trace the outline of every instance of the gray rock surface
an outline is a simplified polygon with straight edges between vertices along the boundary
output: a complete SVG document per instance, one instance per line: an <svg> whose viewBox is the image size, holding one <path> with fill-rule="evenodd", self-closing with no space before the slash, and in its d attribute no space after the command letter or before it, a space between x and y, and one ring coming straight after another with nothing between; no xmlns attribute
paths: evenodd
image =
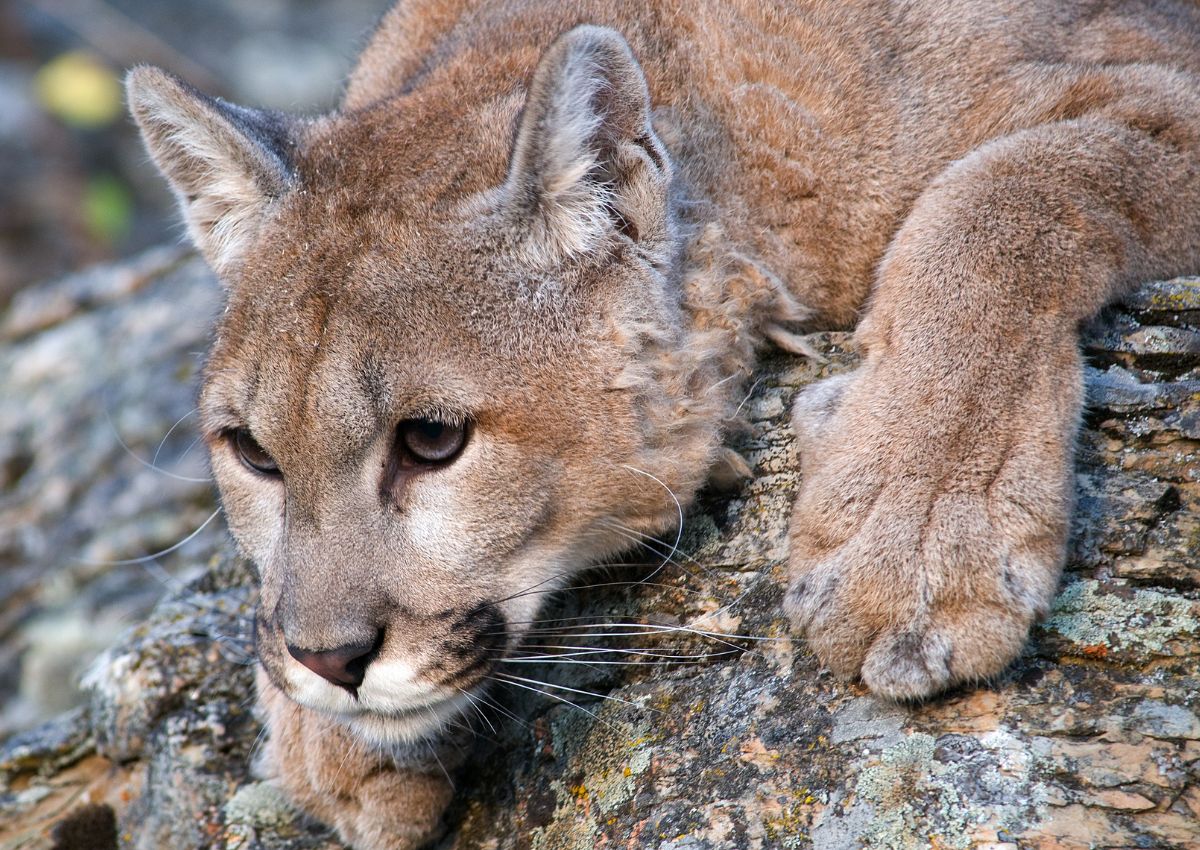
<svg viewBox="0 0 1200 850"><path fill-rule="evenodd" d="M196 435L190 416L195 378L220 297L207 272L178 249L157 249L119 266L101 267L20 293L0 319L0 580L0 680L8 683L0 695L0 735L80 702L83 696L71 684L88 661L133 623L144 617L168 588L195 572L225 539L216 520L177 553L141 563L122 563L174 546L216 510L202 446L193 446Z"/></svg>
<svg viewBox="0 0 1200 850"><path fill-rule="evenodd" d="M555 603L563 628L542 634L546 644L579 646L585 654L516 671L547 684L553 699L516 689L494 693L508 712L473 719L480 737L460 784L443 850L572 850L576 848L971 848L1200 847L1200 280L1148 284L1088 331L1089 405L1078 456L1078 507L1070 562L1054 612L1010 671L988 687L960 690L920 706L897 706L834 680L787 630L780 613L786 523L798 467L784 412L799 386L855 365L844 334L813 335L825 366L771 357L747 405L756 428L741 447L755 466L755 479L734 497L709 495L689 514L675 558L670 537L630 558L647 564L594 573ZM195 260L156 255L68 282L4 316L0 360L4 399L0 466L10 471L0 506L4 582L39 601L53 584L69 610L103 611L102 599L136 598L149 579L117 567L78 567L74 558L120 560L170 544L213 510L205 485L158 477L116 448L101 412L108 406L121 436L144 457L190 406L190 375L217 292ZM247 628L254 593L252 571L232 554L215 523L169 570L190 578L92 664L88 704L0 744L0 848L229 848L288 850L339 847L326 831L297 819L273 790L250 775L256 737ZM172 433L166 458L183 456L189 438Z"/></svg>

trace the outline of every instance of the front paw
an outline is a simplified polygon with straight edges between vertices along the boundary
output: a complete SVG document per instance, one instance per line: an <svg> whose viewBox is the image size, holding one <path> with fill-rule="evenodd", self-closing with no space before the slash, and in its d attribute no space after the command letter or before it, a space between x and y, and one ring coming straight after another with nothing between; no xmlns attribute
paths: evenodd
<svg viewBox="0 0 1200 850"><path fill-rule="evenodd" d="M268 730L257 768L262 776L277 784L294 805L335 829L343 841L355 850L414 850L427 845L443 832L442 816L453 795L450 780L440 767L422 763L404 764L385 749L363 743L338 722L292 702L277 689L260 668L258 675L259 703Z"/></svg>
<svg viewBox="0 0 1200 850"><path fill-rule="evenodd" d="M922 433L919 426L854 405L854 387L845 394L850 404L827 416L818 431L800 429L805 454L805 479L794 509L790 534L790 581L784 608L824 664L846 679L860 678L876 694L899 700L921 699L959 683L983 680L1002 671L1019 652L1035 619L1045 614L1053 597L1064 555L1069 509L1069 444L1046 437L1027 439L1015 429L980 423L974 439L947 439L946 430Z"/></svg>

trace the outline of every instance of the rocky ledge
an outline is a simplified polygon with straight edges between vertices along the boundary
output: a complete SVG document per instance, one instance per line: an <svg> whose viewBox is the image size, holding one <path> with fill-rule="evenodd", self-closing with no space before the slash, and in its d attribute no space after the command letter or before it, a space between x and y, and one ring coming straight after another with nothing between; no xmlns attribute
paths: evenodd
<svg viewBox="0 0 1200 850"><path fill-rule="evenodd" d="M918 706L893 705L833 679L787 630L780 613L786 525L798 467L785 415L794 392L817 378L854 367L845 334L817 334L810 339L829 361L818 365L780 356L769 359L747 404L755 429L741 447L755 468L755 479L734 497L709 495L688 516L680 542L650 543L630 565L594 574L555 604L563 624L545 644L580 647L556 663L530 664L527 677L551 697L517 689L494 693L501 709L472 719L479 740L463 771L442 850L589 850L593 848L979 848L1200 847L1200 280L1148 283L1087 331L1089 405L1077 461L1078 506L1071 555L1057 604L1016 664L999 680ZM39 290L15 301L0 327L0 394L20 402L3 416L0 579L38 603L37 614L0 617L0 638L39 658L48 654L28 622L58 618L78 598L90 600L76 620L104 609L102 586L122 597L155 584L140 565L79 568L80 559L130 560L203 520L213 506L202 483L163 480L113 447L116 431L143 460L190 407L188 378L218 294L196 260L158 254ZM113 848L337 849L329 833L300 819L250 771L257 738L247 626L254 594L252 575L221 535L205 542L163 571L171 592L90 666L86 703L0 744L0 848ZM97 429L87 406L97 396L119 405L117 428ZM183 457L186 440L173 435L167 454Z"/></svg>

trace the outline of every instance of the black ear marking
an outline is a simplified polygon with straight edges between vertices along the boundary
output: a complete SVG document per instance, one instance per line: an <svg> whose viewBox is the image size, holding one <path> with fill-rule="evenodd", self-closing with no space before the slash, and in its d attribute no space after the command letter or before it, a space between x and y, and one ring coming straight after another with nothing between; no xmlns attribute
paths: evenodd
<svg viewBox="0 0 1200 850"><path fill-rule="evenodd" d="M211 98L201 93L197 93L228 119L244 136L252 141L259 149L272 155L279 161L285 174L290 175L292 167L292 155L295 145L296 119L288 114L272 110L255 109L228 102L220 98Z"/></svg>
<svg viewBox="0 0 1200 850"><path fill-rule="evenodd" d="M665 170L666 164L663 153L660 148L660 143L653 137L649 135L643 135L632 141L633 143L642 149L650 159L656 169Z"/></svg>

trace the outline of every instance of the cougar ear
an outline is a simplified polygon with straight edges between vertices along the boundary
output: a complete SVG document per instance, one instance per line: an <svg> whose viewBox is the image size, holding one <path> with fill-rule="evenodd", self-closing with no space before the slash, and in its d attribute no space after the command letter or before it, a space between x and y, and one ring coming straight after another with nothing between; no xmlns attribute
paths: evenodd
<svg viewBox="0 0 1200 850"><path fill-rule="evenodd" d="M612 29L584 25L566 32L547 50L534 73L513 150L507 182L507 195L525 231L525 243L536 257L551 263L590 251L618 236L645 241L665 238L668 221L667 193L670 181L668 156L651 125L649 92L643 72L624 38Z"/></svg>
<svg viewBox="0 0 1200 850"><path fill-rule="evenodd" d="M202 94L174 76L154 67L143 66L132 69L125 80L129 107L153 161L168 180L178 198L191 239L219 275L226 275L237 266L251 240L255 237L271 202L284 194L293 182L289 155L294 146L296 120L279 113L243 108Z"/></svg>

